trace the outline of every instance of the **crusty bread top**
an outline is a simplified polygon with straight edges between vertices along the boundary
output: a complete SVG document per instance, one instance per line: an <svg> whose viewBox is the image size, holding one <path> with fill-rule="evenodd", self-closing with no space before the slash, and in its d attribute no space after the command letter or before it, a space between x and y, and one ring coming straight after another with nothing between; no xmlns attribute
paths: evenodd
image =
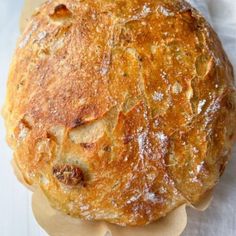
<svg viewBox="0 0 236 236"><path fill-rule="evenodd" d="M14 157L25 179L30 185L41 186L53 206L73 216L89 220L102 220L122 225L142 225L155 221L183 203L189 202L193 204L199 201L207 191L213 188L222 173L230 152L235 129L235 89L233 83L233 70L216 35L200 14L184 1L170 0L54 0L46 3L37 11L19 41L12 64L9 77L6 104L4 110L9 143L14 150Z"/></svg>

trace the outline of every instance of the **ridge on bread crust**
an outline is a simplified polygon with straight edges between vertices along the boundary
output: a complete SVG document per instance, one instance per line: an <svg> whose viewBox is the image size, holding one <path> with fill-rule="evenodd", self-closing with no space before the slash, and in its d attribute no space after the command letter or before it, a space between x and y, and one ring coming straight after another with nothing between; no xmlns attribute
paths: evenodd
<svg viewBox="0 0 236 236"><path fill-rule="evenodd" d="M53 0L45 3L35 12L30 23L20 39L10 70L4 115L8 134L7 139L14 151L14 158L26 181L29 185L41 187L53 206L69 215L88 220L102 220L121 225L143 225L155 221L183 203L195 204L216 184L226 165L234 137L236 112L235 107L235 92L232 67L217 36L201 15L186 2L179 0L114 0L84 0Z"/></svg>

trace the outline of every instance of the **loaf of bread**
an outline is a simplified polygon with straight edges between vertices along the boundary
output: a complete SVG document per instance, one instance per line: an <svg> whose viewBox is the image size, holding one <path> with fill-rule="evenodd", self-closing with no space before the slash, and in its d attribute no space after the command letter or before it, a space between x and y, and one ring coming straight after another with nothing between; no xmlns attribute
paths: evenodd
<svg viewBox="0 0 236 236"><path fill-rule="evenodd" d="M20 39L10 69L4 113L7 130L7 139L14 152L14 159L26 182L34 188L40 187L55 208L79 219L95 221L101 220L120 225L145 225L157 220L184 203L195 204L202 200L205 194L215 186L226 165L233 142L236 126L236 99L232 67L215 32L199 13L183 0L53 0L45 3L36 11Z"/></svg>

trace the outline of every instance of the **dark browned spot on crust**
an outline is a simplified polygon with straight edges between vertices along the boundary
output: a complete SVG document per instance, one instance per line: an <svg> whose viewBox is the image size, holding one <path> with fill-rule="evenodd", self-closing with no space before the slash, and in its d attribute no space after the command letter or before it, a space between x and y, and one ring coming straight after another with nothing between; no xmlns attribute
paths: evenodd
<svg viewBox="0 0 236 236"><path fill-rule="evenodd" d="M27 114L21 119L21 123L23 123L25 127L29 128L27 129L32 129L32 124L30 124L30 122L26 119L27 115Z"/></svg>
<svg viewBox="0 0 236 236"><path fill-rule="evenodd" d="M58 164L54 165L52 170L53 174L57 179L60 182L68 186L76 186L84 182L84 176L82 171L79 167L75 165L65 164Z"/></svg>
<svg viewBox="0 0 236 236"><path fill-rule="evenodd" d="M125 135L124 140L123 138L123 143L126 144L130 143L133 139L134 138L130 135Z"/></svg>
<svg viewBox="0 0 236 236"><path fill-rule="evenodd" d="M61 4L57 5L54 9L54 12L51 14L50 15L51 18L55 20L68 18L71 17L72 13L71 12L67 7L67 6L63 4Z"/></svg>
<svg viewBox="0 0 236 236"><path fill-rule="evenodd" d="M108 146L110 145L106 146L102 149L106 152L111 152L111 150L112 150L110 146Z"/></svg>
<svg viewBox="0 0 236 236"><path fill-rule="evenodd" d="M71 128L75 128L83 125L85 123L79 118L78 118L73 121L71 126L73 127Z"/></svg>
<svg viewBox="0 0 236 236"><path fill-rule="evenodd" d="M81 143L80 145L85 149L91 149L96 145L93 143Z"/></svg>
<svg viewBox="0 0 236 236"><path fill-rule="evenodd" d="M47 138L54 141L56 144L57 142L57 137L53 134L51 132L47 132L46 135Z"/></svg>

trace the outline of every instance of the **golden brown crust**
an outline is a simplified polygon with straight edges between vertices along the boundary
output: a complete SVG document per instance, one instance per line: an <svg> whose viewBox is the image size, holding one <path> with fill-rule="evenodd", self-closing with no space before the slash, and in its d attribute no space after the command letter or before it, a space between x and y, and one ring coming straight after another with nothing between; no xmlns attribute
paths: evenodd
<svg viewBox="0 0 236 236"><path fill-rule="evenodd" d="M89 220L102 220L122 225L140 225L147 224L158 219L185 202L197 203L206 191L213 188L222 173L230 151L235 130L235 89L233 83L233 70L215 33L202 17L184 1L178 0L114 0L81 1L71 0L54 0L46 3L36 12L20 40L12 64L9 77L7 98L4 112L8 133L8 140L14 151L15 159L25 178L29 184L41 186L53 206L73 216Z"/></svg>

